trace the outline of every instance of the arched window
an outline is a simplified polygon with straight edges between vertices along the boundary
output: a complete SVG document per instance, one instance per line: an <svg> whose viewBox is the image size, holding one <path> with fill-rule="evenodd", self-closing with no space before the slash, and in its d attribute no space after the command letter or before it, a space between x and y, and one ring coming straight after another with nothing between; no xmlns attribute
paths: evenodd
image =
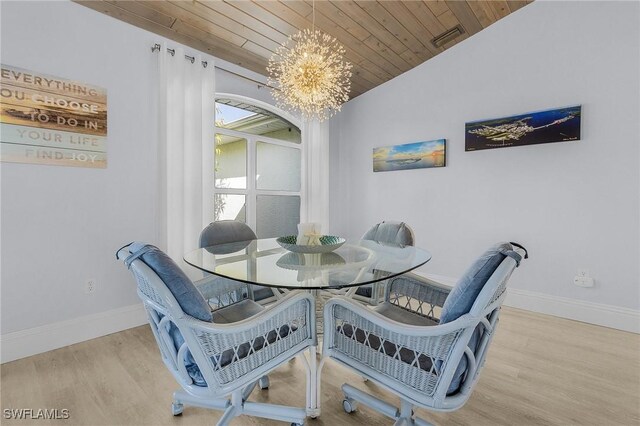
<svg viewBox="0 0 640 426"><path fill-rule="evenodd" d="M294 123L295 119L267 104L247 98L220 93L216 98L215 113L214 192L214 220L236 219L247 223L256 233L259 238L266 238L296 234L300 216L302 177L302 144L300 127Z"/></svg>

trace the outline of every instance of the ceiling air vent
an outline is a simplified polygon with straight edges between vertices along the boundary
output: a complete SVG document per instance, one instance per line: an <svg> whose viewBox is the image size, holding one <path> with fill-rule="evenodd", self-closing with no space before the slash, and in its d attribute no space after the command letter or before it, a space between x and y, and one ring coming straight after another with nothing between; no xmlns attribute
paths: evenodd
<svg viewBox="0 0 640 426"><path fill-rule="evenodd" d="M451 41L463 34L464 34L464 30L459 24L432 39L431 42L436 48L440 48Z"/></svg>

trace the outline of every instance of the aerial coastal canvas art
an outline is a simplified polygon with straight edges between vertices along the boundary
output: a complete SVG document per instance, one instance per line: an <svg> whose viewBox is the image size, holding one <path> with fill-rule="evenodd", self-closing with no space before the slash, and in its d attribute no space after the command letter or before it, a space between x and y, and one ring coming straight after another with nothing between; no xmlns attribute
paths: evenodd
<svg viewBox="0 0 640 426"><path fill-rule="evenodd" d="M445 139L437 139L439 140L426 141L400 145L375 148L373 150L373 171L378 172L425 168L444 167L445 163L446 151L445 147L446 143Z"/></svg>
<svg viewBox="0 0 640 426"><path fill-rule="evenodd" d="M581 105L529 113L515 116L466 123L465 140L465 151L473 151L477 150L567 141L573 141L580 140L581 118Z"/></svg>

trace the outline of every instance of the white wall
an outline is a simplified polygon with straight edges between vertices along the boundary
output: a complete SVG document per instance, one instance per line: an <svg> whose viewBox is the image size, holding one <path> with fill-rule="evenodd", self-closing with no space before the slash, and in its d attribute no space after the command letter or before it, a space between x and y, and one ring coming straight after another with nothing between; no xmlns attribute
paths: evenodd
<svg viewBox="0 0 640 426"><path fill-rule="evenodd" d="M6 345L23 343L4 339L18 331L91 316L109 322L109 315L97 317L95 313L115 311L138 303L133 278L114 257L115 249L133 240L157 241L158 220L157 209L157 165L156 54L149 51L152 44L164 40L158 36L70 2L1 2L1 63L107 88L108 97L108 166L105 170L7 163L1 163L1 242L2 246L1 281L1 331L3 338L3 361ZM269 91L225 72L217 72L217 90L252 97L271 103ZM89 278L97 280L98 288L94 295L86 295L83 291L84 282ZM218 60L217 63L255 78L255 74Z"/></svg>
<svg viewBox="0 0 640 426"><path fill-rule="evenodd" d="M404 220L415 229L418 246L429 249L434 257L420 272L452 277L459 276L470 262L492 243L503 240L523 242L532 257L515 273L509 287L530 293L637 310L640 306L639 151L640 4L636 2L544 2L536 1L424 64L351 101L331 124L331 222L334 233L360 237L370 225L385 219ZM465 122L511 115L582 103L582 141L571 143L567 142L471 152L464 152ZM372 147L447 138L447 168L372 173ZM572 284L573 276L584 267L596 280L595 288L579 288Z"/></svg>

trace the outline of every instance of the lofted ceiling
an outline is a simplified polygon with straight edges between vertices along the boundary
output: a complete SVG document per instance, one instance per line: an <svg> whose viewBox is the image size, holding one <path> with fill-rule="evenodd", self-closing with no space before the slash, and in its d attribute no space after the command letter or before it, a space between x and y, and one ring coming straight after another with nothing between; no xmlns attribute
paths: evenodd
<svg viewBox="0 0 640 426"><path fill-rule="evenodd" d="M315 27L335 37L345 46L347 59L353 64L351 98L357 96L422 63L533 1L477 0L376 1L316 0L315 5ZM302 29L311 28L313 16L312 1L271 0L251 1L242 0L238 1L97 1L75 1L90 8L264 75L269 58L274 50L290 36ZM447 33L454 37L437 46L432 43L433 39Z"/></svg>

